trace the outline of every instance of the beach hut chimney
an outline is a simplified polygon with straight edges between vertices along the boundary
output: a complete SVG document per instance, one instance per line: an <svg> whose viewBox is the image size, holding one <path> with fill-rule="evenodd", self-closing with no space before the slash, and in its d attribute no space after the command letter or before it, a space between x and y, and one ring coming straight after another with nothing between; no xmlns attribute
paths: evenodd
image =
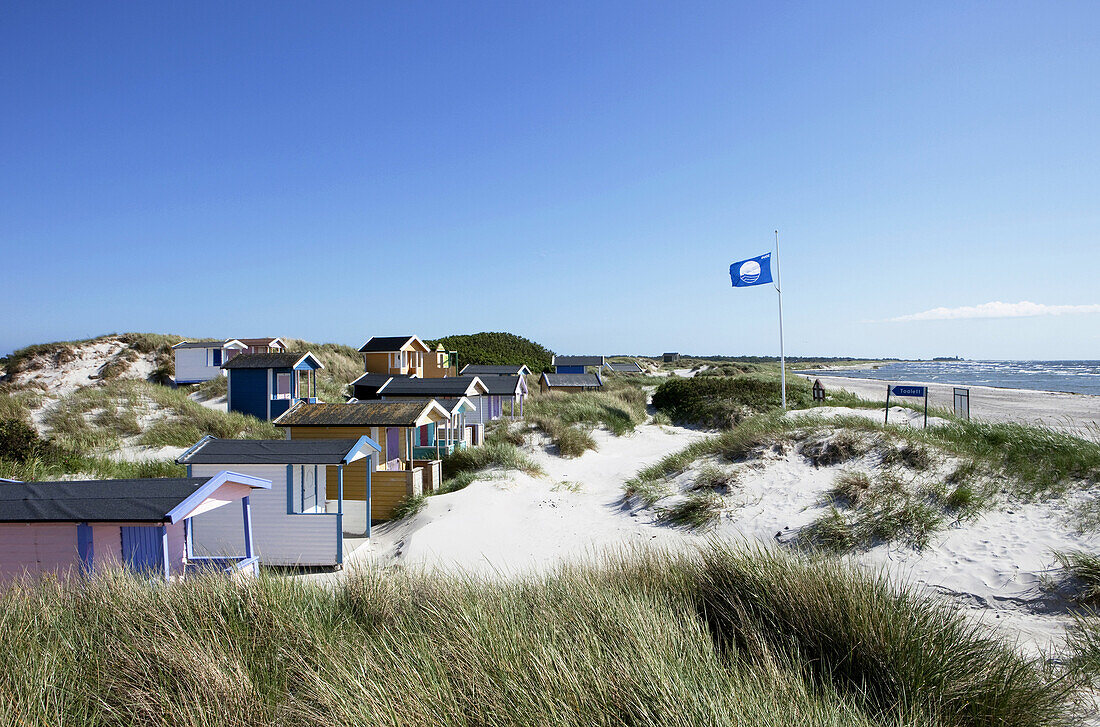
<svg viewBox="0 0 1100 727"><path fill-rule="evenodd" d="M812 387L813 395L813 402L825 402L825 389L820 379L816 379Z"/></svg>

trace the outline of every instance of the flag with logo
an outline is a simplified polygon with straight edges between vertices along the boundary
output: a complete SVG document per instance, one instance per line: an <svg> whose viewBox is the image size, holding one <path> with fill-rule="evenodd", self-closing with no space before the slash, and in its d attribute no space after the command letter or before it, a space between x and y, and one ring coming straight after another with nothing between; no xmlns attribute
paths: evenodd
<svg viewBox="0 0 1100 727"><path fill-rule="evenodd" d="M756 257L734 263L730 267L730 276L734 287L744 287L772 283L770 264L771 252Z"/></svg>

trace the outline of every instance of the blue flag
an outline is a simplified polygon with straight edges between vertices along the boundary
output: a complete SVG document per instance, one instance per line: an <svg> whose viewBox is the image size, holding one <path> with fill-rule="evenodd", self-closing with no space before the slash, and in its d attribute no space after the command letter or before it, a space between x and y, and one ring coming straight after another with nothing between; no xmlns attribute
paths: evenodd
<svg viewBox="0 0 1100 727"><path fill-rule="evenodd" d="M771 252L759 256L738 262L730 265L730 276L734 287L741 287L765 284L773 282L770 267L770 260Z"/></svg>

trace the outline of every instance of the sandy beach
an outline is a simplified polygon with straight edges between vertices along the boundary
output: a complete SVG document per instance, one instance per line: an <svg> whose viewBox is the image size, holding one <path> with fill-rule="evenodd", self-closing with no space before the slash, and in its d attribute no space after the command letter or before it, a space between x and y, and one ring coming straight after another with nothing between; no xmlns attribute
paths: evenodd
<svg viewBox="0 0 1100 727"><path fill-rule="evenodd" d="M970 392L970 410L973 419L995 422L1017 422L1044 426L1091 439L1100 438L1100 397L1080 394L975 386L969 386ZM949 409L953 406L953 385L916 381L892 382L882 379L870 379L797 373L809 380L820 379L827 390L834 388L845 390L871 401L885 401L887 384L907 383L924 384L930 387L929 405ZM906 402L918 402L913 398Z"/></svg>

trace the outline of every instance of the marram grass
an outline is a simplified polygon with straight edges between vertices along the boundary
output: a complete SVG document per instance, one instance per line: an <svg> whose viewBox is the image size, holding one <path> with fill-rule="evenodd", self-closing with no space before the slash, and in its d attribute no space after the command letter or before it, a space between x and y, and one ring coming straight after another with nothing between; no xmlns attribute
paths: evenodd
<svg viewBox="0 0 1100 727"><path fill-rule="evenodd" d="M239 584L211 577L157 587L115 573L75 587L55 582L15 585L0 592L0 723L27 725L378 725L382 726L659 725L1001 725L1022 727L1073 724L1070 686L950 608L837 562L757 551L737 552L713 546L694 556L638 552L509 582L427 574L362 572L333 587L269 576Z"/></svg>

